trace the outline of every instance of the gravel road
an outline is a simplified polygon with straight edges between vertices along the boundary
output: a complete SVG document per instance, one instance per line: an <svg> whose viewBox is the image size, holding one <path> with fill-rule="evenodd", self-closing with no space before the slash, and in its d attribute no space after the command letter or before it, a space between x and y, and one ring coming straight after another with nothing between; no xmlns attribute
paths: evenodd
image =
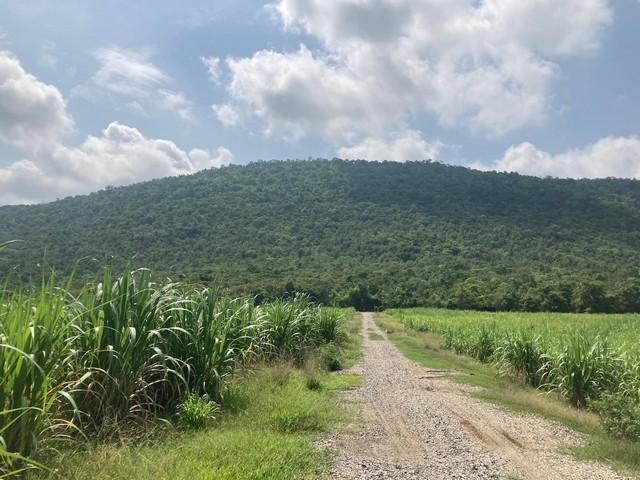
<svg viewBox="0 0 640 480"><path fill-rule="evenodd" d="M607 466L592 462L581 462L559 451L564 447L579 445L585 441L582 436L555 422L529 415L518 415L466 395L473 388L450 381L448 371L427 369L408 360L388 341L384 333L375 325L372 314L364 313L364 361L358 366L364 377L363 387L348 394L344 400L355 402L359 419L356 424L321 440L318 444L335 452L336 462L328 478L347 479L528 479L537 480L560 479L590 480L627 478L616 474ZM371 340L367 332L377 332L383 340Z"/></svg>

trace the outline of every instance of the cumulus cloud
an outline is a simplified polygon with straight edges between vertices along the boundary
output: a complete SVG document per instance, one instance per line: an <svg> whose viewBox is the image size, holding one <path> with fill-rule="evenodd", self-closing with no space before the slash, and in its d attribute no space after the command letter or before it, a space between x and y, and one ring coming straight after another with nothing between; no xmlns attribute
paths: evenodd
<svg viewBox="0 0 640 480"><path fill-rule="evenodd" d="M296 52L258 51L251 57L227 60L232 76L229 94L264 122L266 133L292 136L319 135L339 143L348 135L378 135L382 129L402 130L414 113L431 112L442 125L465 128L490 136L503 134L523 127L543 123L549 112L552 81L564 57L591 55L599 49L602 33L612 22L612 12L607 0L483 0L423 0L419 2L408 0L281 0L270 7L282 21L284 29L313 37L322 46L318 52L311 52L303 46Z"/></svg>
<svg viewBox="0 0 640 480"><path fill-rule="evenodd" d="M211 106L218 119L223 125L228 127L236 125L239 121L239 114L235 108L227 104L215 104Z"/></svg>
<svg viewBox="0 0 640 480"><path fill-rule="evenodd" d="M161 111L168 111L187 121L194 121L191 103L183 92L175 91L172 87L174 82L171 77L151 62L149 51L115 48L100 48L93 53L101 66L92 77L90 85L83 85L75 89L75 93L90 99L102 94L107 94L129 98L129 105L138 113L145 116L150 116L150 112Z"/></svg>
<svg viewBox="0 0 640 480"><path fill-rule="evenodd" d="M218 147L215 151L211 151L203 149L191 149L188 154L191 164L191 172L209 168L217 168L231 164L235 158L232 152L228 149L224 147Z"/></svg>
<svg viewBox="0 0 640 480"><path fill-rule="evenodd" d="M66 110L64 98L54 86L47 85L25 71L16 57L8 52L0 52L0 142L26 149L38 148L56 141L62 136L72 130L73 122Z"/></svg>
<svg viewBox="0 0 640 480"><path fill-rule="evenodd" d="M78 146L64 145L62 136L72 128L73 122L66 110L63 97L54 86L47 85L25 72L16 58L7 53L0 53L0 143L12 145L24 151L27 157L0 168L0 204L29 203L52 200L58 197L91 192L109 185L118 186L168 176L190 174L203 169L223 166L233 162L233 154L222 146L213 151L201 149L183 150L170 140L147 138L136 128L113 122L98 136L89 136ZM168 92L162 97L178 111L185 100Z"/></svg>
<svg viewBox="0 0 640 480"><path fill-rule="evenodd" d="M113 121L103 132L101 136L89 136L79 147L73 148L62 147L53 152L49 159L53 173L63 171L83 183L117 185L122 185L148 179L191 173L195 170L189 155L169 140L145 138L137 129ZM200 154L197 161L202 169L211 166L212 159L203 162Z"/></svg>
<svg viewBox="0 0 640 480"><path fill-rule="evenodd" d="M397 107L394 94L384 92L375 87L376 79L361 80L342 64L333 64L330 59L316 56L302 45L296 53L285 54L266 50L260 51L250 58L228 59L227 62L233 77L228 89L236 101L249 107L265 124L265 132L269 135L276 134L291 138L298 138L307 135L315 135L331 140L350 141L358 134L383 130L388 121L402 113ZM372 90L379 91L374 96Z"/></svg>
<svg viewBox="0 0 640 480"><path fill-rule="evenodd" d="M489 167L477 164L474 168L517 172L528 175L576 178L594 178L615 177L640 178L640 138L633 136L628 137L607 137L581 149L573 149L567 152L554 155L539 149L531 143L525 142L510 148L505 152L504 156Z"/></svg>
<svg viewBox="0 0 640 480"><path fill-rule="evenodd" d="M346 159L360 159L374 161L383 161L385 160L401 162L411 160L435 160L439 155L442 145L441 143L430 144L424 140L419 132L411 130L388 138L367 137L357 144L350 147L343 147L338 150L338 157Z"/></svg>
<svg viewBox="0 0 640 480"><path fill-rule="evenodd" d="M99 136L90 136L78 147L58 146L50 151L41 153L36 161L22 160L0 169L0 204L45 201L69 195L87 193L97 190L108 185L119 186L162 177L189 174L204 169L227 165L233 161L233 154L223 146L212 152L197 148L186 153L170 140L147 138L137 129L113 121Z"/></svg>

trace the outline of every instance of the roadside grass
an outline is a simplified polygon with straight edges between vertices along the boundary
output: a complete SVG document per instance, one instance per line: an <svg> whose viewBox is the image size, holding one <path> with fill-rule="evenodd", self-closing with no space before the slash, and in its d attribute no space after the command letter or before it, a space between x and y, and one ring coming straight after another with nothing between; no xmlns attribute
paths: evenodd
<svg viewBox="0 0 640 480"><path fill-rule="evenodd" d="M178 430L165 426L160 435L149 435L147 442L131 439L120 444L84 444L74 450L66 448L57 456L51 472L34 473L29 479L115 480L135 479L144 480L179 480L210 479L223 480L256 479L275 480L315 478L326 470L331 463L330 454L313 446L313 441L323 434L349 418L350 412L338 399L338 393L359 386L362 380L360 376L344 372L328 373L315 358L311 357L308 363L297 369L292 363L278 363L260 366L237 375L229 381L222 410L215 420L200 430ZM345 327L346 336L342 341L339 360L345 366L355 363L361 355L359 329L360 314L348 315Z"/></svg>
<svg viewBox="0 0 640 480"><path fill-rule="evenodd" d="M384 340L384 337L378 333L376 332L368 331L368 338L371 340L377 341Z"/></svg>
<svg viewBox="0 0 640 480"><path fill-rule="evenodd" d="M509 382L497 375L497 370L489 365L483 364L470 358L457 355L440 347L440 338L436 335L428 333L420 333L405 329L401 323L386 314L378 314L375 318L378 325L388 336L390 341L408 358L429 368L436 369L455 370L456 374L451 376L452 380L461 383L488 388L505 387Z"/></svg>
<svg viewBox="0 0 640 480"><path fill-rule="evenodd" d="M574 408L553 393L544 393L526 385L516 379L506 376L494 365L482 363L472 358L456 354L441 347L442 338L437 334L419 332L405 328L398 320L385 314L377 314L375 318L377 325L384 330L391 342L408 358L428 368L453 370L450 380L484 388L480 391L469 394L475 397L501 406L517 413L537 415L557 421L577 431L589 435L589 445L570 449L572 453L579 459L607 462L617 469L636 473L640 472L640 443L623 440L610 437L603 429L598 415L590 411Z"/></svg>
<svg viewBox="0 0 640 480"><path fill-rule="evenodd" d="M362 337L363 321L362 314L351 309L346 310L351 310L352 314L345 313L346 319L344 329L346 333L346 337L342 339L340 358L343 369L347 369L352 367L361 361L363 353L362 350Z"/></svg>

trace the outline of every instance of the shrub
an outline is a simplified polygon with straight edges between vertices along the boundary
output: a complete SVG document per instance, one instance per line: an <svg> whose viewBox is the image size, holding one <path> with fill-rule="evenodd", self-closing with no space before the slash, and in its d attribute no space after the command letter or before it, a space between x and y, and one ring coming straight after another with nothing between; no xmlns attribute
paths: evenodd
<svg viewBox="0 0 640 480"><path fill-rule="evenodd" d="M200 397L194 394L190 394L179 406L177 411L180 423L190 428L197 429L205 427L210 421L215 420L215 417L219 410L218 405L214 402L210 401L207 397Z"/></svg>
<svg viewBox="0 0 640 480"><path fill-rule="evenodd" d="M496 341L494 331L489 327L482 325L475 336L470 339L470 344L467 352L482 362L486 362L492 358L496 347Z"/></svg>
<svg viewBox="0 0 640 480"><path fill-rule="evenodd" d="M327 366L328 370L332 372L339 371L343 369L343 367L342 363L340 359L336 357L331 357L328 361Z"/></svg>
<svg viewBox="0 0 640 480"><path fill-rule="evenodd" d="M337 308L319 308L317 326L315 329L318 344L326 344L340 340L342 328L342 314Z"/></svg>
<svg viewBox="0 0 640 480"><path fill-rule="evenodd" d="M593 403L593 408L600 413L604 428L613 436L634 441L640 441L640 403L637 398L630 397L617 393L603 395L601 399Z"/></svg>

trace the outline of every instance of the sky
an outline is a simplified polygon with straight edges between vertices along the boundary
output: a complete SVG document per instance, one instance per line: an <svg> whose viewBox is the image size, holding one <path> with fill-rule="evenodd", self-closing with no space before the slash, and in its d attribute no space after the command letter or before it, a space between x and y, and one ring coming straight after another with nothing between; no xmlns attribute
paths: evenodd
<svg viewBox="0 0 640 480"><path fill-rule="evenodd" d="M270 159L345 158L378 161L432 160L484 170L513 171L529 175L579 178L640 177L640 0L279 0L271 3L251 0L125 0L0 0L0 204L37 203L167 176L190 174L203 169Z"/></svg>

